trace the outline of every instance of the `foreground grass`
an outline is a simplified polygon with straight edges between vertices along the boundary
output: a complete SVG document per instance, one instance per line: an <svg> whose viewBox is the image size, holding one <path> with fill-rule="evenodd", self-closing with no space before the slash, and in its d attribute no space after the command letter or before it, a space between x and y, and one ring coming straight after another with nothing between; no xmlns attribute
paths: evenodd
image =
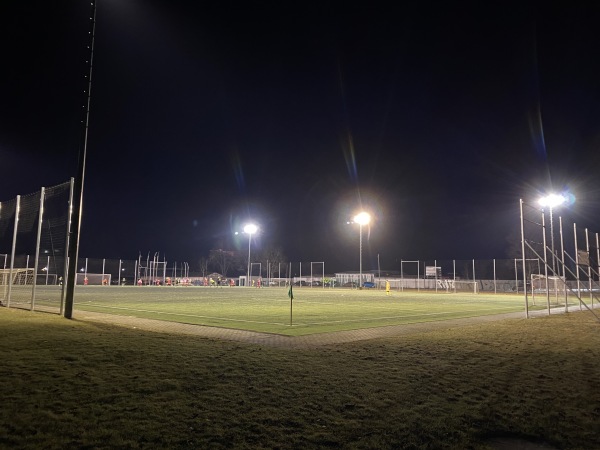
<svg viewBox="0 0 600 450"><path fill-rule="evenodd" d="M87 322L71 321L53 315L0 308L0 393L3 403L0 415L0 447L5 448L373 448L484 448L487 436L508 435L544 441L561 448L600 448L600 397L597 377L600 372L600 325L590 313L576 313L527 320L522 319L309 350L287 350L183 336L140 331Z"/></svg>

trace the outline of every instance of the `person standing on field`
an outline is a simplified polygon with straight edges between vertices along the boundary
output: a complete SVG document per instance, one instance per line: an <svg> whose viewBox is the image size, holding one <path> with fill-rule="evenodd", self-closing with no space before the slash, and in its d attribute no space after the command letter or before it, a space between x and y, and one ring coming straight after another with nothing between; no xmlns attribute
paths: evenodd
<svg viewBox="0 0 600 450"><path fill-rule="evenodd" d="M389 280L386 280L385 285L386 292L386 296L389 296L391 294L390 289L391 289L390 285Z"/></svg>

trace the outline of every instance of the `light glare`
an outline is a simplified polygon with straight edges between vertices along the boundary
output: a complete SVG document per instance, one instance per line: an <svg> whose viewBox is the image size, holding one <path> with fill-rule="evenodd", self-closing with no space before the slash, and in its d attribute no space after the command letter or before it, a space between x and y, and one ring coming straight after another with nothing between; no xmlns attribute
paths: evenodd
<svg viewBox="0 0 600 450"><path fill-rule="evenodd" d="M353 220L357 223L361 225L365 225L369 223L371 219L371 217L369 213L365 212L361 212L355 216Z"/></svg>
<svg viewBox="0 0 600 450"><path fill-rule="evenodd" d="M539 199L539 204L543 207L548 207L553 208L560 205L566 201L566 198L562 195L552 194L550 194L546 196Z"/></svg>
<svg viewBox="0 0 600 450"><path fill-rule="evenodd" d="M257 232L258 228L255 224L249 224L244 227L244 232L248 234L253 234Z"/></svg>

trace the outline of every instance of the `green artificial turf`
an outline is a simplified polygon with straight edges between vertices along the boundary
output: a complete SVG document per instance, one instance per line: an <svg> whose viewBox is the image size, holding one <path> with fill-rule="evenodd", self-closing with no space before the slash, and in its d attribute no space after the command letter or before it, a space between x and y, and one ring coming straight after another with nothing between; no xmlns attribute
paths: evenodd
<svg viewBox="0 0 600 450"><path fill-rule="evenodd" d="M291 303L286 288L261 288L147 287L115 287L88 286L77 288L75 298L75 310L99 312L187 323L272 333L294 336L337 331L434 321L515 312L525 310L523 296L499 294L459 294L440 292L403 292L395 291L389 296L382 290L329 289L304 287L294 289L294 299ZM44 306L43 291L38 291L37 307Z"/></svg>

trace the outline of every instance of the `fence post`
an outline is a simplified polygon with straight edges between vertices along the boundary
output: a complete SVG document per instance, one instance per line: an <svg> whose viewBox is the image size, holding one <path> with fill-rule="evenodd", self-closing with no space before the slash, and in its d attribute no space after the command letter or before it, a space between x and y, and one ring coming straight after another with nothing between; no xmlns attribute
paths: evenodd
<svg viewBox="0 0 600 450"><path fill-rule="evenodd" d="M559 216L559 227L560 231L561 249L562 276L563 277L564 289L565 312L568 312L568 289L566 276L565 257L564 243L563 236L562 217Z"/></svg>
<svg viewBox="0 0 600 450"><path fill-rule="evenodd" d="M403 261L401 258L401 289L402 293L404 289L404 285L403 270Z"/></svg>
<svg viewBox="0 0 600 450"><path fill-rule="evenodd" d="M594 296L592 290L591 264L589 240L589 235L588 230L589 229L585 228L586 242L587 263L588 269L587 268L588 281L588 288L590 296L592 310L594 307Z"/></svg>
<svg viewBox="0 0 600 450"><path fill-rule="evenodd" d="M40 193L39 217L38 224L37 236L35 253L34 270L31 303L31 311L35 310L34 309L35 296L37 281L37 277L39 265L38 261L39 257L40 244L43 219L43 209L45 197L45 189L46 188L42 187Z"/></svg>
<svg viewBox="0 0 600 450"><path fill-rule="evenodd" d="M581 290L580 285L579 262L579 254L578 249L577 234L576 223L574 223L574 233L575 255L575 261L576 265L575 269L576 271L577 289L577 293L579 300L580 311L581 309L582 311Z"/></svg>
<svg viewBox="0 0 600 450"><path fill-rule="evenodd" d="M523 201L524 200L520 199L520 216L521 238L522 264L523 277L524 283L524 294L525 304L526 318L529 318L528 300L527 296L526 273L526 269L525 246L524 221L523 206ZM515 268L516 266L516 258L515 260ZM518 285L518 278L517 280L517 287Z"/></svg>
<svg viewBox="0 0 600 450"><path fill-rule="evenodd" d="M60 315L66 314L65 316L72 314L72 308L69 314L65 312L65 298L68 279L70 258L69 251L71 233L70 232L73 212L74 192L74 178L70 178L70 183L69 206L67 224L66 229L65 246L64 259L63 280L61 288ZM71 309L72 305L70 305Z"/></svg>
<svg viewBox="0 0 600 450"><path fill-rule="evenodd" d="M453 259L453 289L455 294L456 292L456 260Z"/></svg>
<svg viewBox="0 0 600 450"><path fill-rule="evenodd" d="M474 258L472 263L473 267L473 275L474 289L474 293L477 293L477 289L475 269L475 260Z"/></svg>
<svg viewBox="0 0 600 450"><path fill-rule="evenodd" d="M494 293L497 294L496 274L496 259L493 259L493 270L494 288Z"/></svg>
<svg viewBox="0 0 600 450"><path fill-rule="evenodd" d="M434 260L435 279L435 281L436 287L435 285L436 294L438 291L438 284L437 267L437 260Z"/></svg>
<svg viewBox="0 0 600 450"><path fill-rule="evenodd" d="M15 253L16 247L16 243L18 228L18 222L20 206L20 195L17 195L16 199L15 214L14 227L12 244L11 255L11 259L9 275L9 279L7 297L7 307L10 307L11 294L12 288L12 281L14 266Z"/></svg>

